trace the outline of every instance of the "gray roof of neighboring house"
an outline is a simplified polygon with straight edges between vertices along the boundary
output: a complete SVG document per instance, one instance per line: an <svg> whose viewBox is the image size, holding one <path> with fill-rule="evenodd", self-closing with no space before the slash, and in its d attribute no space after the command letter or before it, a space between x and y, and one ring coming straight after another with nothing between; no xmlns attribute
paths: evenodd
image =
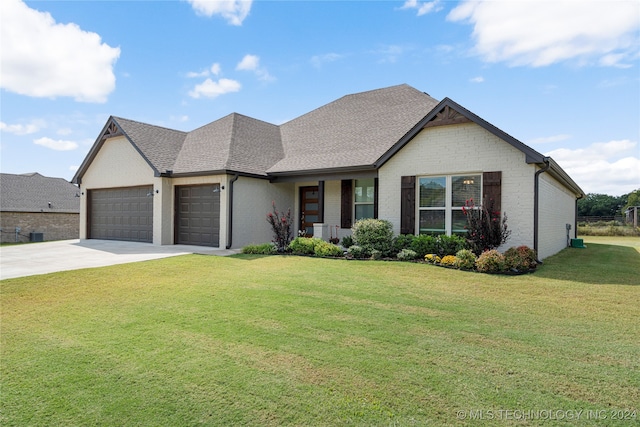
<svg viewBox="0 0 640 427"><path fill-rule="evenodd" d="M408 132L439 103L436 99L406 84L381 89L348 95L297 118L280 126L285 153L285 157L267 171L270 173L285 173L364 166L373 166L378 159Z"/></svg>
<svg viewBox="0 0 640 427"><path fill-rule="evenodd" d="M78 187L61 178L46 177L36 173L23 174L19 175L0 173L0 210L15 212L45 212L68 213L79 213L80 207L80 199L77 195L79 191Z"/></svg>

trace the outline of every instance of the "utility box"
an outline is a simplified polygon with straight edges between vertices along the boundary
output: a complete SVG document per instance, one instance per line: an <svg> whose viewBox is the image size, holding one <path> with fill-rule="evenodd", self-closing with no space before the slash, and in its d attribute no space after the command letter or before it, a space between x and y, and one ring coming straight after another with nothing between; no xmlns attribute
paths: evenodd
<svg viewBox="0 0 640 427"><path fill-rule="evenodd" d="M31 232L30 235L30 242L42 242L44 241L44 237L42 232Z"/></svg>
<svg viewBox="0 0 640 427"><path fill-rule="evenodd" d="M571 239L571 247L576 248L586 248L586 246L584 244L583 239Z"/></svg>

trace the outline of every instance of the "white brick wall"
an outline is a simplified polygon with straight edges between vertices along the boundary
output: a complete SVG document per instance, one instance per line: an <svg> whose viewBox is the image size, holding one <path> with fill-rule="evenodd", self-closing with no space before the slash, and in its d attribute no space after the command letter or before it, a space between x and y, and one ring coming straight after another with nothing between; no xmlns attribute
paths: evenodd
<svg viewBox="0 0 640 427"><path fill-rule="evenodd" d="M539 259L543 259L558 252L567 246L567 237L566 224L571 224L570 238L575 238L575 195L568 190L551 176L547 173L542 173L539 177L539 227L538 250Z"/></svg>
<svg viewBox="0 0 640 427"><path fill-rule="evenodd" d="M512 232L510 239L505 246L526 245L533 248L533 195L535 166L525 163L525 155L519 150L474 123L429 128L421 132L409 143L385 164L379 169L379 218L391 220L396 234L400 232L401 176L440 175L475 173L502 171L502 210L507 216L507 223Z"/></svg>

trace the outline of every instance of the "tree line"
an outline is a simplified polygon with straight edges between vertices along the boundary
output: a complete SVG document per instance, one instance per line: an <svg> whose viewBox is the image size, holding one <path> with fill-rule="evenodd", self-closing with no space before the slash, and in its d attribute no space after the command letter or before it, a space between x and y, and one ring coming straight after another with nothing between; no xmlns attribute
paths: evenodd
<svg viewBox="0 0 640 427"><path fill-rule="evenodd" d="M637 189L627 194L619 196L614 196L602 194L592 193L587 194L584 198L578 200L578 216L623 216L627 208L633 206L640 206L640 189Z"/></svg>

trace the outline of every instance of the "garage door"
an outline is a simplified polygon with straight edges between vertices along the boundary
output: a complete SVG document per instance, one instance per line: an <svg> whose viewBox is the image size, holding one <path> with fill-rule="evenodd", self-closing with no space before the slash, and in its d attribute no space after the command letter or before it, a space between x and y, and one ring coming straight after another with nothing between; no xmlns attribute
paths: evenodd
<svg viewBox="0 0 640 427"><path fill-rule="evenodd" d="M211 185L181 186L176 187L176 243L203 246L219 247L220 213L220 184Z"/></svg>
<svg viewBox="0 0 640 427"><path fill-rule="evenodd" d="M100 239L147 242L152 242L153 218L153 186L134 187L89 190L89 238Z"/></svg>

